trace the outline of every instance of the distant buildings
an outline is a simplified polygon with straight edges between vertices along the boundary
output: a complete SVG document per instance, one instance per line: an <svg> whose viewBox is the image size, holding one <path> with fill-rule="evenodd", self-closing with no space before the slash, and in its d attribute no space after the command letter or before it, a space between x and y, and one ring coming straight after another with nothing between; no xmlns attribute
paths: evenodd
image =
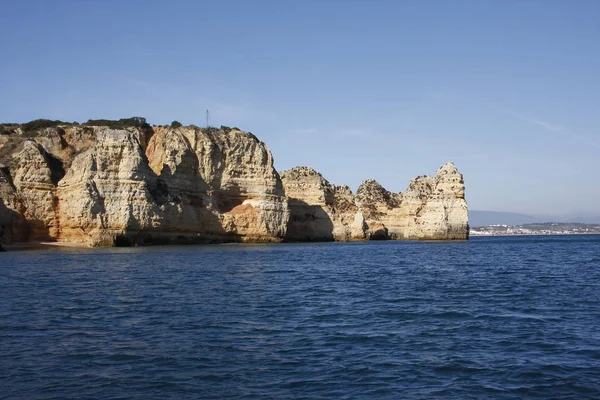
<svg viewBox="0 0 600 400"><path fill-rule="evenodd" d="M554 235L577 234L600 234L600 224L566 223L538 223L534 224L514 225L492 225L470 228L470 236L491 236L514 235Z"/></svg>

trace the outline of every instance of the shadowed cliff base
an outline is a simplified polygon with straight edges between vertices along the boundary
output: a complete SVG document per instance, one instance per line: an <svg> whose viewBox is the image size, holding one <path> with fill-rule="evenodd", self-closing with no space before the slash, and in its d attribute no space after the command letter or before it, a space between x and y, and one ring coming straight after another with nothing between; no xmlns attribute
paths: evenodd
<svg viewBox="0 0 600 400"><path fill-rule="evenodd" d="M370 233L369 238L369 240L373 240L377 241L382 240L391 240L393 239L389 236L388 231L386 228L382 228L374 231Z"/></svg>
<svg viewBox="0 0 600 400"><path fill-rule="evenodd" d="M118 247L150 246L161 245L191 245L210 244L233 243L243 243L243 238L239 235L231 234L216 236L218 235L208 235L202 236L190 234L179 234L151 233L140 232L136 233L118 234L114 239L113 246Z"/></svg>
<svg viewBox="0 0 600 400"><path fill-rule="evenodd" d="M309 167L298 167L280 174L274 168L272 155L268 147L251 133L228 127L202 129L192 125L150 126L144 118L135 117L118 120L91 120L83 124L46 120L38 120L23 124L0 124L0 239L3 243L31 240L42 240L98 246L130 246L240 242L347 241L400 239L468 239L468 224L463 177L452 163L445 164L432 176L421 176L413 179L404 193L391 193L373 180L365 180L355 195L347 186L330 184L321 174Z"/></svg>
<svg viewBox="0 0 600 400"><path fill-rule="evenodd" d="M28 241L30 236L31 229L29 224L21 214L6 206L4 202L4 199L0 198L0 243L11 243Z"/></svg>
<svg viewBox="0 0 600 400"><path fill-rule="evenodd" d="M334 241L333 230L333 224L332 220L323 207L316 205L310 205L303 201L296 199L289 199L289 205L290 215L287 227L287 231L284 240L287 242L305 242Z"/></svg>

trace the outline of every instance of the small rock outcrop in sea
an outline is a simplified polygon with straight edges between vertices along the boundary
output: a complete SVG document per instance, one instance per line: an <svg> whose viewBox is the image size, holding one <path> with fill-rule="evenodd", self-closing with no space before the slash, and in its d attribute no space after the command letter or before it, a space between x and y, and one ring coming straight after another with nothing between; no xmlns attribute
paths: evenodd
<svg viewBox="0 0 600 400"><path fill-rule="evenodd" d="M319 173L308 167L296 167L279 175L273 166L273 158L267 146L250 133L227 127L202 129L194 126L149 126L142 117L116 121L96 120L83 124L38 120L25 124L0 124L0 241L6 243L33 240L67 241L99 246L176 243L310 241L384 239L464 239L468 237L467 211L462 176L452 163L446 164L432 177L420 177L413 180L405 193L390 193L373 180L364 181L355 196L347 186L332 185Z"/></svg>

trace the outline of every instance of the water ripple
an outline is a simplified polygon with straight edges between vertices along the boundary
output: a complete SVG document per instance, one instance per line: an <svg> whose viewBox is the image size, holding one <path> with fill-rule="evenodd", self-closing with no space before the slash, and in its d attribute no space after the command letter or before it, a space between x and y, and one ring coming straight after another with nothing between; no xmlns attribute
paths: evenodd
<svg viewBox="0 0 600 400"><path fill-rule="evenodd" d="M0 399L134 398L276 399L285 398L314 399L431 399L531 398L600 399L600 236L587 236L480 238L458 243L393 242L292 245L254 245L43 251L0 254Z"/></svg>

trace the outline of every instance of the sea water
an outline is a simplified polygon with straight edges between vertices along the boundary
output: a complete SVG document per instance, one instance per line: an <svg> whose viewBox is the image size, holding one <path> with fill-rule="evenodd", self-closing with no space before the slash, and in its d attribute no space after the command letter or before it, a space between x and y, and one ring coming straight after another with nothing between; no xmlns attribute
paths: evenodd
<svg viewBox="0 0 600 400"><path fill-rule="evenodd" d="M600 235L573 236L479 237L463 242L390 242L207 246L7 252L0 255L0 399L130 398L141 399L284 399L519 399L523 398L600 399Z"/></svg>

